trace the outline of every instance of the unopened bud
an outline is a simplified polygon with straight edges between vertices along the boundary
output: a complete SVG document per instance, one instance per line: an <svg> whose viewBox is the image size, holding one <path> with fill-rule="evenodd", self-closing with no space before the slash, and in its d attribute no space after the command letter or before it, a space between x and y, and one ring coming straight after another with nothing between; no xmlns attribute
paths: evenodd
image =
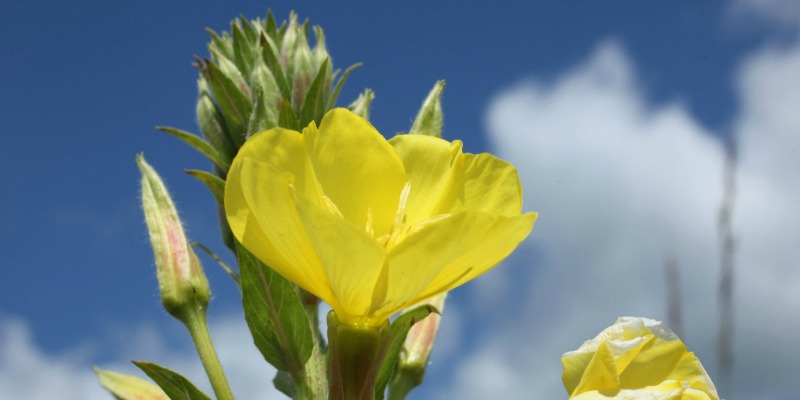
<svg viewBox="0 0 800 400"><path fill-rule="evenodd" d="M297 21L298 16L296 12L290 11L289 23L283 36L281 43L280 59L281 63L284 67L287 67L289 63L300 35L300 31L302 28Z"/></svg>
<svg viewBox="0 0 800 400"><path fill-rule="evenodd" d="M314 79L318 72L319 68L314 61L314 57L310 48L305 33L300 33L290 65L292 80L292 87L293 105L297 110L301 109L306 96Z"/></svg>
<svg viewBox="0 0 800 400"><path fill-rule="evenodd" d="M353 113L369 121L369 111L372 100L374 100L375 96L374 92L371 89L367 88L360 94L356 100L351 103L348 107Z"/></svg>
<svg viewBox="0 0 800 400"><path fill-rule="evenodd" d="M161 388L149 382L135 376L123 374L112 371L93 368L98 377L101 385L107 390L116 398L122 400L170 400Z"/></svg>
<svg viewBox="0 0 800 400"><path fill-rule="evenodd" d="M140 153L137 157L137 163L142 175L142 203L147 227L154 254L162 303L167 311L178 319L182 319L187 309L206 308L210 298L210 288L202 267L187 239L175 206L163 182L156 172L145 160Z"/></svg>
<svg viewBox="0 0 800 400"><path fill-rule="evenodd" d="M435 343L435 339L438 331L447 293L445 292L430 299L424 302L431 305L437 309L440 313L431 313L426 317L412 326L407 336L400 354L399 363L401 367L410 367L424 370L426 366Z"/></svg>
<svg viewBox="0 0 800 400"><path fill-rule="evenodd" d="M256 107L260 106L263 108L257 111L254 107L253 115L262 114L261 118L266 120L260 121L250 121L250 133L257 132L277 126L278 116L280 106L282 98L278 85L272 73L263 60L259 58L254 65L250 80L251 89L255 92Z"/></svg>
<svg viewBox="0 0 800 400"><path fill-rule="evenodd" d="M211 91L205 79L201 76L198 80L198 101L196 106L197 122L206 140L219 152L229 159L232 159L234 154L233 146L228 136L225 126L223 117L214 103L211 96Z"/></svg>
<svg viewBox="0 0 800 400"><path fill-rule="evenodd" d="M315 64L318 68L324 64L327 60L327 68L325 72L325 77L324 88L330 88L333 77L333 68L329 53L328 52L326 46L326 42L323 29L319 26L314 26L314 29L316 40L315 46L313 50L313 55Z"/></svg>
<svg viewBox="0 0 800 400"><path fill-rule="evenodd" d="M442 133L443 117L442 113L441 100L442 92L445 86L445 81L441 80L436 83L423 103L409 132L412 134L420 134L438 137L441 137Z"/></svg>

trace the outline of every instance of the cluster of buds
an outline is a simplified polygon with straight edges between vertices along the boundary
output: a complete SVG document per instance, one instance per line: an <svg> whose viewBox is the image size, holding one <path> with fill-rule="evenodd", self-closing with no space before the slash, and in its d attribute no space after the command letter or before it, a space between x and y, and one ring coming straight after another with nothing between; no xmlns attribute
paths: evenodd
<svg viewBox="0 0 800 400"><path fill-rule="evenodd" d="M208 45L210 55L206 59L196 58L195 66L201 71L198 81L197 119L203 138L174 128L159 128L180 138L210 159L214 164L213 175L198 170L189 172L205 183L215 194L223 185L231 162L249 136L276 127L298 130L313 121L319 123L323 115L335 106L339 94L351 71L361 64L352 65L343 72L335 70L327 50L324 32L320 26L313 26L314 46L310 45L308 20L299 24L296 13L291 13L289 20L278 25L270 12L266 19L248 20L243 17L232 21L230 32L217 33L208 29L211 39ZM349 107L360 115L367 117L374 94L367 88ZM226 245L234 251L234 243L225 219L220 217L221 230Z"/></svg>
<svg viewBox="0 0 800 400"><path fill-rule="evenodd" d="M340 77L334 88L332 84L339 71L334 71L331 59L326 48L324 32L320 26L313 26L315 43L313 47L309 44L309 26L307 21L300 24L295 13L291 14L288 24L284 21L279 27L270 12L266 20L257 19L249 21L243 17L231 22L231 33L224 32L220 35L210 29L209 58L197 60L196 65L201 72L198 83L199 97L197 107L198 121L206 140L221 153L227 156L235 153L249 135L278 126L293 129L305 126L312 121L319 121L326 111L333 107L349 72L360 64L349 67Z"/></svg>

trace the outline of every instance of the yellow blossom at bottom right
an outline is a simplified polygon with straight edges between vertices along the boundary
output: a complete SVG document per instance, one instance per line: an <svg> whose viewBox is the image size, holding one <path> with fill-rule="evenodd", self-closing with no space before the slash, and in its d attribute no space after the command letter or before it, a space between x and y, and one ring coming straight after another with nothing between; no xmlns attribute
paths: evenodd
<svg viewBox="0 0 800 400"><path fill-rule="evenodd" d="M593 339L587 341L575 351L565 353L561 359L564 369L562 379L570 399L580 400L637 399L662 400L719 400L716 388L695 354L687 351L686 346L673 332L659 321L644 318L620 317L614 325L604 330Z"/></svg>

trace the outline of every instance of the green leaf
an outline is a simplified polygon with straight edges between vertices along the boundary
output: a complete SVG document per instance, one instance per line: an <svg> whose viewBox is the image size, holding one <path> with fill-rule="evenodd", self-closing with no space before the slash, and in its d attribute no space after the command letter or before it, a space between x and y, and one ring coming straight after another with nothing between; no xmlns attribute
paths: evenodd
<svg viewBox="0 0 800 400"><path fill-rule="evenodd" d="M260 40L262 55L263 58L273 75L280 89L282 97L291 98L291 91L276 54L275 51L263 32Z"/></svg>
<svg viewBox="0 0 800 400"><path fill-rule="evenodd" d="M294 377L302 374L304 365L311 355L313 346L312 331L296 289L290 282L271 269L264 265L237 242L237 250L242 282L245 317L257 347L267 361L279 370L289 371Z"/></svg>
<svg viewBox="0 0 800 400"><path fill-rule="evenodd" d="M322 64L314 80L313 80L300 111L300 126L306 126L313 120L319 125L320 121L325 110L324 88L323 88L329 61L327 58Z"/></svg>
<svg viewBox="0 0 800 400"><path fill-rule="evenodd" d="M344 84L352 71L362 66L362 63L356 63L347 68L337 82L335 88L330 97L326 106L326 110L332 109L335 105L339 95L342 89Z"/></svg>
<svg viewBox="0 0 800 400"><path fill-rule="evenodd" d="M278 371L273 379L273 383L274 387L287 396L291 398L295 397L296 388L293 380L291 376L288 372L284 371Z"/></svg>
<svg viewBox="0 0 800 400"><path fill-rule="evenodd" d="M234 81L221 71L217 65L207 59L205 65L205 69L208 75L208 80L213 90L216 99L221 109L232 139L236 147L241 147L244 141L245 128L251 112L252 105L249 99Z"/></svg>
<svg viewBox="0 0 800 400"><path fill-rule="evenodd" d="M199 242L192 242L191 246L202 250L216 261L228 274L233 280L240 292L242 292L241 281L240 275L235 271L223 260L207 247Z"/></svg>
<svg viewBox="0 0 800 400"><path fill-rule="evenodd" d="M224 199L225 181L218 176L209 172L200 170L185 169L184 172L196 178L206 185L212 193L219 204L224 206Z"/></svg>
<svg viewBox="0 0 800 400"><path fill-rule="evenodd" d="M228 160L210 144L198 136L172 127L157 126L156 129L170 134L180 139L208 158L216 166L226 173L230 166L230 160Z"/></svg>
<svg viewBox="0 0 800 400"><path fill-rule="evenodd" d="M283 127L281 128L291 129L296 131L300 131L297 117L291 106L291 102L288 98L284 98L281 105L280 113L278 122L278 126Z"/></svg>
<svg viewBox="0 0 800 400"><path fill-rule="evenodd" d="M181 375L173 371L154 363L138 361L133 361L139 368L161 387L171 400L210 400L210 398L198 389L187 379Z"/></svg>
<svg viewBox="0 0 800 400"><path fill-rule="evenodd" d="M375 388L376 391L375 396L376 400L383 400L386 387L394 371L399 353L410 329L416 322L420 321L426 317L431 313L439 313L435 307L426 304L399 315L391 325L392 340L387 351L386 356L379 370Z"/></svg>

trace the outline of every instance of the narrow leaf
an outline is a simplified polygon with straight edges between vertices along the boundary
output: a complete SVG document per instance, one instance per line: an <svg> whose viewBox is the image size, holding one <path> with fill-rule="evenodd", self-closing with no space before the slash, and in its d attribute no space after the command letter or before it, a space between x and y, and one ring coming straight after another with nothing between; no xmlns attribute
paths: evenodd
<svg viewBox="0 0 800 400"><path fill-rule="evenodd" d="M229 38L226 36L220 37L215 31L210 28L206 28L206 32L208 32L211 37L211 41L209 44L209 49L215 48L219 53L228 58L233 58L233 50Z"/></svg>
<svg viewBox="0 0 800 400"><path fill-rule="evenodd" d="M192 242L191 246L198 248L202 250L216 261L228 274L233 280L240 292L242 294L241 280L240 275L234 270L223 260L218 256L210 249L204 245L198 242Z"/></svg>
<svg viewBox="0 0 800 400"><path fill-rule="evenodd" d="M272 13L270 9L268 12L265 29L266 33L272 37L273 39L278 37L277 36L277 24L273 14Z"/></svg>
<svg viewBox="0 0 800 400"><path fill-rule="evenodd" d="M392 334L392 340L387 351L386 357L381 365L376 382L375 393L376 400L383 400L386 387L394 371L399 353L409 331L414 324L423 319L431 313L439 313L435 307L426 304L404 313L397 317L390 327Z"/></svg>
<svg viewBox="0 0 800 400"><path fill-rule="evenodd" d="M293 375L302 374L304 365L311 355L313 346L312 333L309 323L297 292L290 282L260 262L237 242L238 257L242 281L243 301L246 320L256 345L266 360L279 370L289 371Z"/></svg>
<svg viewBox="0 0 800 400"><path fill-rule="evenodd" d="M328 100L326 107L326 111L332 109L335 105L339 95L342 89L344 84L352 71L362 66L362 63L356 63L347 68L339 79L331 96Z"/></svg>
<svg viewBox="0 0 800 400"><path fill-rule="evenodd" d="M210 398L198 389L187 379L181 375L160 365L153 363L138 361L133 361L139 368L161 387L171 400L210 400Z"/></svg>
<svg viewBox="0 0 800 400"><path fill-rule="evenodd" d="M198 170L185 169L184 172L196 178L206 185L213 194L219 205L224 205L224 198L225 182L223 179L216 175L206 171Z"/></svg>
<svg viewBox="0 0 800 400"><path fill-rule="evenodd" d="M180 139L208 158L211 162L227 174L230 165L230 160L228 160L210 144L198 136L172 127L157 126L156 129L170 134Z"/></svg>

